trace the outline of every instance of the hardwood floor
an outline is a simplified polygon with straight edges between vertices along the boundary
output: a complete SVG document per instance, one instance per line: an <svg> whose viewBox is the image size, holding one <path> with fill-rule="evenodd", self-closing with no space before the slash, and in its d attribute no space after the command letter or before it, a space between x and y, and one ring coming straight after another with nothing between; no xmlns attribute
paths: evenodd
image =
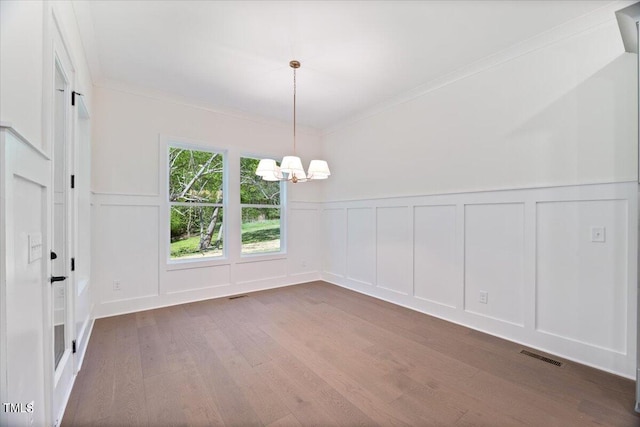
<svg viewBox="0 0 640 427"><path fill-rule="evenodd" d="M244 298L210 300L96 320L84 363L67 406L62 426L194 425L265 426L333 425L354 426L384 425L537 426L640 425L640 419L633 410L635 382L564 360L561 368L521 354L522 346L321 282L307 284L250 294Z"/></svg>

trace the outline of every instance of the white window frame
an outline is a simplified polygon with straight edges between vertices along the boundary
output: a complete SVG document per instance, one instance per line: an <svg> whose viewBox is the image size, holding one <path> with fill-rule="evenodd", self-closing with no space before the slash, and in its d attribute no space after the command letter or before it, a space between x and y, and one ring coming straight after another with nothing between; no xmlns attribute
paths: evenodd
<svg viewBox="0 0 640 427"><path fill-rule="evenodd" d="M278 258L287 254L287 249L286 245L287 239L287 229L286 225L287 211L287 187L286 182L280 180L280 200L278 205L250 204L240 203L239 213L240 217L240 231L239 240L240 238L239 250L241 259L263 257L274 257ZM280 251L252 253L242 253L242 212L243 208L280 208ZM250 158L259 160L266 158L273 158L273 156L264 155L260 155L253 153L240 153L238 160L238 165L240 166L242 158ZM241 190L241 177L239 174L238 199L240 202ZM241 175L241 168L239 167L239 172Z"/></svg>
<svg viewBox="0 0 640 427"><path fill-rule="evenodd" d="M164 166L161 170L163 175L161 195L164 214L160 224L161 232L165 244L161 245L167 270L172 270L229 264L228 247L228 226L223 226L223 242L222 255L214 256L204 256L200 258L178 259L171 259L171 236L170 232L171 210L172 205L183 206L220 206L223 210L223 217L229 213L228 205L230 200L228 172L229 155L228 150L218 148L202 141L194 141L183 138L161 137L161 147ZM170 175L169 148L178 148L195 151L215 153L223 155L223 200L221 204L209 203L170 202L169 197L169 189Z"/></svg>

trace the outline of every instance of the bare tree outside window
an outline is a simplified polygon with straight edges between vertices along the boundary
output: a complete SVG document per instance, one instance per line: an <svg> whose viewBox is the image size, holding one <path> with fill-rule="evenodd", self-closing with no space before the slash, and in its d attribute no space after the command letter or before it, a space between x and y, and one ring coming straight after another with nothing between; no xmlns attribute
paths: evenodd
<svg viewBox="0 0 640 427"><path fill-rule="evenodd" d="M281 251L281 183L265 181L254 173L260 160L242 156L240 165L241 175L240 195L241 203L242 227L241 233L242 239L242 254L249 254L275 252Z"/></svg>
<svg viewBox="0 0 640 427"><path fill-rule="evenodd" d="M223 219L224 155L218 152L200 151L176 147L169 147L169 192L170 216L170 259L176 259L195 258L205 256L223 256L223 232L224 228Z"/></svg>

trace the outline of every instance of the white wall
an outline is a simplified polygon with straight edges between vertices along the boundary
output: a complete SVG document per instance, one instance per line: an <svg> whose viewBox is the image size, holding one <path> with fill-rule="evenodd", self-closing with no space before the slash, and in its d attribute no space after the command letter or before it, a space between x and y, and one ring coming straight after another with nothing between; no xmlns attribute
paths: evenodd
<svg viewBox="0 0 640 427"><path fill-rule="evenodd" d="M140 195L158 195L160 191L159 185L159 136L163 135L188 140L199 141L221 149L231 148L239 152L269 155L279 159L292 151L292 127L287 124L274 123L217 112L172 101L168 99L103 87L96 87L92 113L97 119L93 121L92 180L92 190L97 193ZM297 140L298 150L303 162L307 162L321 151L319 133L308 130L299 132ZM303 201L319 201L319 189L324 183L313 182L291 187L290 200Z"/></svg>
<svg viewBox="0 0 640 427"><path fill-rule="evenodd" d="M10 123L31 143L42 148L44 143L43 138L42 118L43 110L43 71L44 49L43 45L45 26L44 21L46 17L44 3L37 1L30 2L10 1L2 1L0 5L0 121Z"/></svg>
<svg viewBox="0 0 640 427"><path fill-rule="evenodd" d="M500 54L436 84L431 88L362 116L323 136L324 154L334 171L325 188L322 217L325 233L323 277L330 282L631 378L635 376L637 253L637 103L636 56L624 52L613 14L605 9L606 15L585 17ZM591 242L591 227L605 226L606 242ZM488 303L479 302L480 292L488 292Z"/></svg>
<svg viewBox="0 0 640 427"><path fill-rule="evenodd" d="M617 25L613 19L584 32L523 54L513 53L514 58L456 81L441 86L420 96L334 131L323 138L324 154L335 172L326 185L326 199L331 201L393 196L625 181L635 179L637 167L637 122L636 55L624 53Z"/></svg>
<svg viewBox="0 0 640 427"><path fill-rule="evenodd" d="M97 287L99 303L96 309L97 317L201 299L210 298L318 279L320 274L319 237L319 199L323 183L287 184L289 203L286 217L288 225L287 254L240 258L240 210L231 200L225 213L227 232L228 259L197 265L167 265L166 235L167 231L166 207L160 182L164 180L160 140L166 137L179 141L227 150L230 188L239 187L239 158L244 154L266 155L280 158L292 150L292 127L288 125L229 115L160 98L103 87L95 87L93 110L92 184L94 193L93 251L92 278ZM319 134L308 131L299 135L298 142L299 155L307 162L319 152ZM113 281L121 282L121 291L113 290ZM230 197L238 197L238 190L231 190Z"/></svg>

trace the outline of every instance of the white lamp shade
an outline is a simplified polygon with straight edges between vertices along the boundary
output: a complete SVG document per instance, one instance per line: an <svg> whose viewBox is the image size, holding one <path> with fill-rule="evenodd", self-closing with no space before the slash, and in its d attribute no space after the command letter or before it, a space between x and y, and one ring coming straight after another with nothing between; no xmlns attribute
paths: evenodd
<svg viewBox="0 0 640 427"><path fill-rule="evenodd" d="M327 162L323 160L311 160L308 171L308 179L313 180L323 179L327 179L331 173L330 172Z"/></svg>
<svg viewBox="0 0 640 427"><path fill-rule="evenodd" d="M278 167L277 166L275 160L271 159L261 159L256 170L255 174L262 177L267 176L274 176Z"/></svg>
<svg viewBox="0 0 640 427"><path fill-rule="evenodd" d="M300 173L306 179L305 171L302 166L302 163L300 158L296 156L285 156L282 161L280 166L281 172L297 176L300 176Z"/></svg>
<svg viewBox="0 0 640 427"><path fill-rule="evenodd" d="M280 181L283 177L283 176L281 172L280 167L276 166L276 170L273 172L266 173L262 175L262 179L265 181Z"/></svg>

